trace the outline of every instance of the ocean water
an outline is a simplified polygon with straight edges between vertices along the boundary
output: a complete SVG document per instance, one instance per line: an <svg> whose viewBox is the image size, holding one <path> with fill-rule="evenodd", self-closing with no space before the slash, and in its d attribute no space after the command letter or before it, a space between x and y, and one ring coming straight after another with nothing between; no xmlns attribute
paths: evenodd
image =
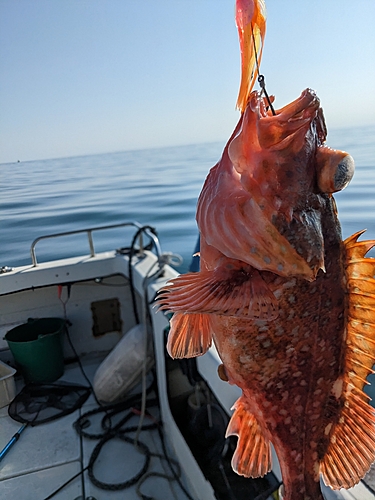
<svg viewBox="0 0 375 500"><path fill-rule="evenodd" d="M177 269L181 272L187 271L198 235L195 219L196 201L208 171L220 158L225 142L112 153L97 155L24 162L0 165L1 176L0 217L0 266L30 265L30 244L36 238L43 235L97 226L133 221L154 226L158 233L163 250L178 253L184 258L184 264ZM347 150L354 158L356 163L356 174L347 189L335 195L344 237L367 227L367 238L375 238L375 126L330 130L327 143L331 147ZM40 241L36 248L38 261L88 254L87 238L82 235ZM104 251L128 245L130 236L124 228L94 233L95 251Z"/></svg>

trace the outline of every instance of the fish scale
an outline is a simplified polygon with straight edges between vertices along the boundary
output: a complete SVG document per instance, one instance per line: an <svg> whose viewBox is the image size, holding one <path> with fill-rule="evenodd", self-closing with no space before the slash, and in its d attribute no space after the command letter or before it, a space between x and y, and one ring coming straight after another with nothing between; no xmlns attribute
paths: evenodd
<svg viewBox="0 0 375 500"><path fill-rule="evenodd" d="M226 434L239 437L232 461L233 470L247 477L261 477L272 469L270 443L274 445L280 464L284 486L284 500L323 500L320 488L320 476L333 489L350 488L360 481L375 460L375 412L363 391L375 360L375 259L367 258L367 253L375 244L375 240L359 241L360 232L343 241L333 193L346 188L354 173L354 162L349 154L326 146L327 129L319 99L313 90L307 89L294 101L278 110L268 110L268 101L258 91L250 91L255 80L251 71L244 67L239 97L240 119L217 164L210 170L199 197L196 217L201 236L200 271L177 277L162 289L158 298L161 309L173 312L167 348L173 358L193 357L204 354L214 342L223 363L217 372L220 378L240 387L243 393L234 406ZM254 37L254 47L263 46L265 23L264 1L237 0L237 16L243 65L259 63L251 52L250 39Z"/></svg>
<svg viewBox="0 0 375 500"><path fill-rule="evenodd" d="M296 477L304 473L298 486L295 479L293 489L302 490L306 481L315 484L312 498L318 498L319 486L314 479L317 460L323 458L329 443L329 436L324 433L330 423L332 429L338 418L338 407L342 404L330 393L334 383L342 373L343 366L336 362L343 354L342 332L344 328L343 313L345 292L339 285L335 298L328 302L325 281L330 279L331 272L336 276L343 276L344 269L338 252L327 264L327 273L319 275L314 283L300 282L296 280L288 281L278 277L274 279L275 287L273 291L279 297L280 315L270 326L266 321L241 324L241 320L227 318L223 327L223 318L218 318L219 326L213 319L212 327L215 332L214 340L225 367L230 367L229 381L242 387L249 386L249 379L256 381L244 394L245 399L254 403L248 405L249 411L257 416L266 428L270 429L268 437L275 445L281 460L282 477L287 477L292 464ZM307 445L310 464L302 460L299 465L293 459L303 452ZM310 480L304 469L311 470ZM294 311L292 320L285 319ZM336 322L341 313L342 320ZM291 322L294 328L287 328ZM241 355L236 345L241 347ZM316 436L324 436L319 441ZM316 447L311 449L310 442Z"/></svg>

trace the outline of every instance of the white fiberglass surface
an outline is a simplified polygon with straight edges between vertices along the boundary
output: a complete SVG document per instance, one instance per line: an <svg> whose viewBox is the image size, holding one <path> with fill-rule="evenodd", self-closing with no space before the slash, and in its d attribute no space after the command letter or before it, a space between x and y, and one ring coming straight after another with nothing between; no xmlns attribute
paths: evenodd
<svg viewBox="0 0 375 500"><path fill-rule="evenodd" d="M91 395L80 410L51 422L33 427L29 426L22 432L19 439L0 462L0 498L24 500L44 500L53 492L87 465L92 452L98 441L79 437L72 424L84 413L98 407L94 399ZM113 439L105 445L94 467L95 476L101 481L111 483L121 483L133 477L143 466L146 457L131 444L117 439ZM72 500L76 498L86 498L90 496L96 499L131 500L139 499L135 484L124 490L104 490L92 484L85 471L83 482L80 475L54 496L58 500ZM151 475L140 487L143 494L151 496L157 492L156 498L171 500L182 497L178 485L161 477ZM6 407L0 410L0 450L5 446L22 425L9 417ZM161 442L157 430L141 431L139 439L147 445L151 452L162 454ZM65 374L58 382L68 381L87 385L77 364L66 368ZM163 459L152 456L148 470L152 474L171 474ZM85 372L91 381L102 359L96 359L84 365ZM91 427L100 429L102 414L91 419ZM129 425L137 425L138 420L136 414L134 419L129 421ZM158 417L158 410L154 410L154 417ZM135 436L134 432L129 434L130 439ZM139 392L140 386L134 391Z"/></svg>

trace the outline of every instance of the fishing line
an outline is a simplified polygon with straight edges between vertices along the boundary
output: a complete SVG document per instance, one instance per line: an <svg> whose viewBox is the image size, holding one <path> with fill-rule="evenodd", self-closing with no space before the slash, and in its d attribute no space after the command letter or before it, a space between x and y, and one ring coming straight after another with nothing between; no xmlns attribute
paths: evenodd
<svg viewBox="0 0 375 500"><path fill-rule="evenodd" d="M256 66L258 75L258 79L257 79L262 91L264 94L266 98L268 105L271 110L273 116L276 116L276 113L274 109L271 101L266 89L264 75L260 74L260 68L258 58L257 50L256 46L254 33L253 28L253 24L251 23L252 36L254 49Z"/></svg>
<svg viewBox="0 0 375 500"><path fill-rule="evenodd" d="M135 288L133 280L132 259L133 257L139 250L136 249L135 244L138 238L140 238L145 231L148 230L156 236L156 230L151 226L146 225L138 229L133 237L129 251L128 264L128 273L129 277L130 289L135 319L136 324L140 324L140 322L136 300ZM152 247L152 241L149 246L143 247L143 250L150 250Z"/></svg>
<svg viewBox="0 0 375 500"><path fill-rule="evenodd" d="M92 384L85 372L81 360L77 351L75 348L70 335L69 328L72 324L67 317L67 304L70 299L72 283L68 283L67 286L67 298L63 301L62 296L63 285L58 285L58 297L63 306L63 310L65 323L65 331L67 338L69 344L74 354L76 362L79 366L80 370L82 374L89 386L97 404L102 407L103 406L97 398Z"/></svg>

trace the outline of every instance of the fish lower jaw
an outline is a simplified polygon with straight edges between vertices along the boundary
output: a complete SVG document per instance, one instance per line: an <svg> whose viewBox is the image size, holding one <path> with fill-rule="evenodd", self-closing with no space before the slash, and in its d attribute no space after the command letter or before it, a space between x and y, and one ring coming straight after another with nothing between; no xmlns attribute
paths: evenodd
<svg viewBox="0 0 375 500"><path fill-rule="evenodd" d="M291 121L296 118L297 118L300 113L305 113L306 111L309 113L313 110L317 110L320 105L320 100L313 89L307 88L301 94L299 98L289 104L278 110L276 110L276 115L279 119L282 118L286 121Z"/></svg>

